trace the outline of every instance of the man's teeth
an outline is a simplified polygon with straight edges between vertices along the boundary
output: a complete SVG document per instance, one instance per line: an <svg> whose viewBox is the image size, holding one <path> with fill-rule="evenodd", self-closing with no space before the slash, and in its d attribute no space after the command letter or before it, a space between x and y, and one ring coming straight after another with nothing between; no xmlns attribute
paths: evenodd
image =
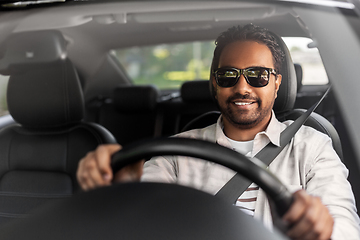
<svg viewBox="0 0 360 240"><path fill-rule="evenodd" d="M250 102L245 102L247 103L243 102L233 102L237 105L241 105L239 106L248 105L252 103Z"/></svg>

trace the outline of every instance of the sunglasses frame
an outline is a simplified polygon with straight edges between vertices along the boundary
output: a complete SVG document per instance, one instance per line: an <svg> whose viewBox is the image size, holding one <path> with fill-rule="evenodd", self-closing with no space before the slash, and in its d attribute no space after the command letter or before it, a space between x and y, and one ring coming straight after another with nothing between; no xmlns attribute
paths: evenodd
<svg viewBox="0 0 360 240"><path fill-rule="evenodd" d="M236 85L242 75L244 75L244 77L246 81L250 86L258 88L267 86L269 82L270 78L270 75L273 74L275 75L275 79L277 78L277 74L275 69L271 68L263 67L251 67L243 69L240 69L232 67L222 67L224 68L219 68L213 71L213 75L215 78L217 85L224 88L232 87ZM269 79L265 85L261 86L253 86L250 82L247 75L247 72L253 69L264 69L268 71L268 79ZM223 69L229 70L233 70L237 72L238 74L238 75L234 84L229 86L224 87L219 84L218 80L217 75L216 75L219 70L225 70Z"/></svg>

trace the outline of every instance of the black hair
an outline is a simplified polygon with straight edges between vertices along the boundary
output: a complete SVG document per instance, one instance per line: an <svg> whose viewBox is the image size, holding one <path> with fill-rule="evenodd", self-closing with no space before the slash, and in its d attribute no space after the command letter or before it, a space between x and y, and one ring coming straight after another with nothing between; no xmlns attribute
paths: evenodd
<svg viewBox="0 0 360 240"><path fill-rule="evenodd" d="M262 27L251 24L248 24L244 26L235 26L230 28L226 31L220 34L220 35L215 42L216 46L214 52L213 60L212 64L211 69L214 70L218 68L220 56L224 48L229 44L238 41L254 41L267 46L270 50L272 54L273 58L274 66L277 73L280 73L281 66L285 55L279 43L279 38L273 33L267 29Z"/></svg>

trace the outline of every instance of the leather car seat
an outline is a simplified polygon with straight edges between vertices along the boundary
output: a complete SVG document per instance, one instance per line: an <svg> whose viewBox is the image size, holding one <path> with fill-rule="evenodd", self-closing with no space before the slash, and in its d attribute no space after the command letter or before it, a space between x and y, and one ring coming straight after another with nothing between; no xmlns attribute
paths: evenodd
<svg viewBox="0 0 360 240"><path fill-rule="evenodd" d="M298 94L300 92L303 85L302 82L303 74L303 70L301 65L297 63L294 63L295 73L296 71L297 86L297 90Z"/></svg>
<svg viewBox="0 0 360 240"><path fill-rule="evenodd" d="M159 91L158 88L152 85L146 86L119 86L114 89L113 93L113 97L102 104L98 111L98 123L107 128L115 137L118 143L124 146L142 139L147 139L155 137L158 133L157 128L161 128L161 122L157 114L157 103L159 95Z"/></svg>
<svg viewBox="0 0 360 240"><path fill-rule="evenodd" d="M16 124L5 128L0 131L0 225L11 219L24 217L33 209L50 202L57 201L70 196L79 189L76 179L76 171L79 161L87 152L96 148L101 143L115 143L115 139L109 131L97 124L83 122L84 112L83 94L77 73L70 60L66 58L66 43L61 33L56 31L40 31L36 33L18 33L11 36L3 43L6 50L0 62L0 73L10 75L7 92L8 109Z"/></svg>

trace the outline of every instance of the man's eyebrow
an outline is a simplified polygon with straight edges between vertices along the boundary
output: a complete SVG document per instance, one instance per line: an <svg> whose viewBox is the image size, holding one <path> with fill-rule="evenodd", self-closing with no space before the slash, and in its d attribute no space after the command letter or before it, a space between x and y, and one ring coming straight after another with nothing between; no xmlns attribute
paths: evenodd
<svg viewBox="0 0 360 240"><path fill-rule="evenodd" d="M275 68L273 67L269 67L262 65L252 65L245 68L241 68L243 69L252 68L260 67L269 68ZM226 66L222 66L218 68L232 68L241 69L233 66L228 65Z"/></svg>
<svg viewBox="0 0 360 240"><path fill-rule="evenodd" d="M260 67L269 68L267 66L261 65L257 65L253 66L246 67L248 68L253 68Z"/></svg>

